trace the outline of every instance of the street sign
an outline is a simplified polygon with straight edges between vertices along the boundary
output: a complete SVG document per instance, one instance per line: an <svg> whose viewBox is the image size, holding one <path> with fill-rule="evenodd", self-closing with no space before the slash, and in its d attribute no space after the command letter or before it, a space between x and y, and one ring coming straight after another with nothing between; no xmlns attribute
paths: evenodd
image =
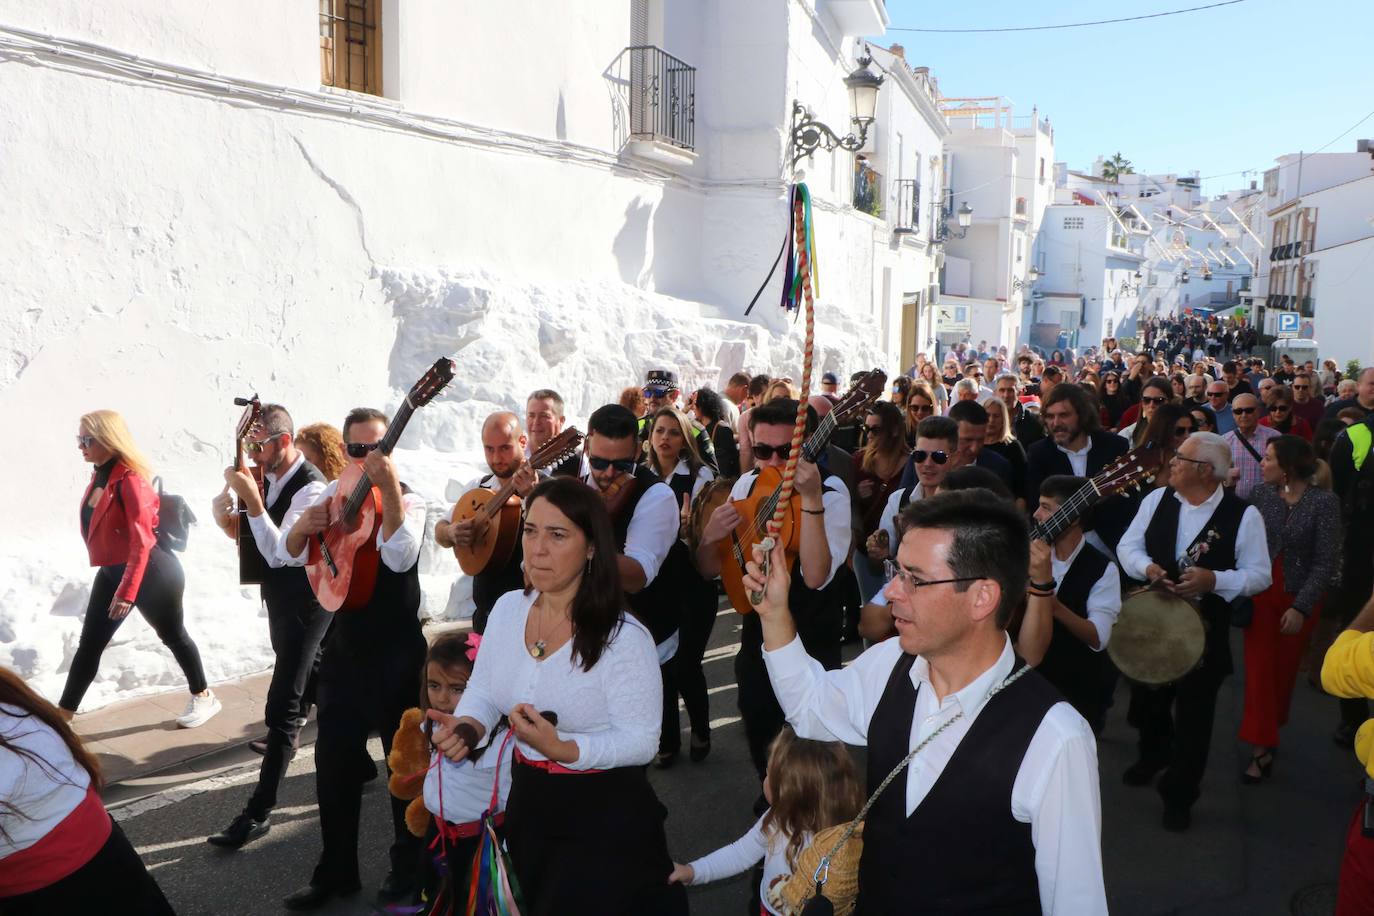
<svg viewBox="0 0 1374 916"><path fill-rule="evenodd" d="M967 332L971 330L970 307L966 305L940 305L939 310L938 329L939 333L960 332Z"/></svg>
<svg viewBox="0 0 1374 916"><path fill-rule="evenodd" d="M1297 338L1300 330L1300 315L1296 312L1282 312L1277 315L1276 337L1283 338Z"/></svg>

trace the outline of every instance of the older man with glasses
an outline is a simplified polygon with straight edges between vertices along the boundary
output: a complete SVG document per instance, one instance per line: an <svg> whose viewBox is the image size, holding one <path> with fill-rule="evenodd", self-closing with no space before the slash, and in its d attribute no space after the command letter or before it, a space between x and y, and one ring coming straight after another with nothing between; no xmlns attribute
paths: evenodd
<svg viewBox="0 0 1374 916"><path fill-rule="evenodd" d="M1291 384L1293 399L1293 415L1304 420L1314 431L1323 418L1325 410L1325 405L1320 395L1319 383L1311 373L1300 370Z"/></svg>
<svg viewBox="0 0 1374 916"><path fill-rule="evenodd" d="M1215 416L1217 433L1223 435L1232 431L1236 428L1236 423L1229 401L1230 397L1228 385L1219 379L1208 383L1206 390L1207 404L1212 410Z"/></svg>
<svg viewBox="0 0 1374 916"><path fill-rule="evenodd" d="M1269 441L1282 435L1278 430L1259 424L1259 400L1252 394L1237 395L1231 406L1231 411L1234 416L1236 428L1222 436L1231 450L1236 496L1248 500L1253 490L1263 482L1261 463Z"/></svg>

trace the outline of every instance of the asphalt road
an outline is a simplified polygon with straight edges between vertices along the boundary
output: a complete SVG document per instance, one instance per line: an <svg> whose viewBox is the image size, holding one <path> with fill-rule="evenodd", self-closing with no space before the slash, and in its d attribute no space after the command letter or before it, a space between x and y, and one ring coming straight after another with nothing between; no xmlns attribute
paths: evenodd
<svg viewBox="0 0 1374 916"><path fill-rule="evenodd" d="M1240 675L1223 687L1207 780L1191 831L1182 835L1162 831L1160 802L1152 790L1123 787L1119 775L1134 759L1134 732L1124 723L1126 696L1123 688L1098 748L1104 816L1103 851L1111 912L1131 916L1163 914L1331 914L1344 831L1358 792L1358 772L1352 756L1329 741L1336 714L1334 703L1300 679L1272 781L1257 787L1241 786L1237 777L1249 753L1234 738L1241 711ZM307 882L319 850L312 749L307 746L290 767L270 834L233 853L206 845L204 837L229 823L250 793L256 759L240 748L228 754L223 774L192 781L168 793L113 810L180 915L280 913L280 898ZM669 771L651 771L652 782L670 813L667 825L670 849L682 862L738 838L752 823L751 806L758 793L735 708L733 658L738 639L737 617L728 612L719 617L706 662L714 725L712 756L697 766L683 758ZM389 826L385 785L380 779L364 793L361 859L364 891L319 911L328 914L374 913L372 898L385 873ZM744 914L745 876L689 891L693 913ZM374 739L370 750L380 760L380 744Z"/></svg>

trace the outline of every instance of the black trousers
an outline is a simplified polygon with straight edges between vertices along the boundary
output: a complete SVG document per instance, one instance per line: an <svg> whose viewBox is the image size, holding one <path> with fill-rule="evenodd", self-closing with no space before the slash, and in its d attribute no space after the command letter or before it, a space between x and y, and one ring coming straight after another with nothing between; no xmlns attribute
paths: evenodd
<svg viewBox="0 0 1374 916"><path fill-rule="evenodd" d="M336 632L330 638L320 668L317 695L316 781L323 849L310 883L319 886L348 886L359 880L357 851L363 777L358 761L371 734L378 733L387 756L404 710L417 705L426 644L417 627L413 639L364 647L353 646ZM418 861L420 839L410 834L403 819L407 801L390 797L394 838L390 850L391 870L401 876L414 877Z"/></svg>
<svg viewBox="0 0 1374 916"><path fill-rule="evenodd" d="M704 580L694 569L682 578L683 609L679 631L679 646L673 659L663 667L664 711L660 741L660 752L675 752L680 749L680 720L677 699L680 694L687 712L692 734L700 738L710 737L710 714L707 684L703 669L703 657L716 620L718 604L715 582Z"/></svg>
<svg viewBox="0 0 1374 916"><path fill-rule="evenodd" d="M1203 665L1175 684L1158 688L1133 686L1128 721L1139 730L1138 748L1141 760L1165 766L1156 787L1166 804L1175 807L1190 807L1200 795L1200 785L1207 763L1219 689L1229 672L1207 659Z"/></svg>
<svg viewBox="0 0 1374 916"><path fill-rule="evenodd" d="M305 699L306 687L318 665L322 642L333 620L333 615L321 608L309 593L292 600L274 600L267 603L270 640L275 656L274 668L268 690L264 712L267 729L267 744L260 770L258 783L244 811L257 820L263 820L276 805L279 786L287 767L295 754L299 731L299 721L306 717L309 707Z"/></svg>
<svg viewBox="0 0 1374 916"><path fill-rule="evenodd" d="M90 861L73 873L49 886L20 896L0 899L0 912L8 916L48 916L92 912L117 916L174 916L174 912L154 879L116 822L107 841Z"/></svg>
<svg viewBox="0 0 1374 916"><path fill-rule="evenodd" d="M208 688L198 649L185 628L182 601L185 584L184 572L175 555L156 546L152 549L134 604L173 655L182 669L192 693L200 693ZM79 642L60 701L62 709L76 711L97 673L101 656L124 620L110 620L108 609L124 573L125 566L100 567L93 583Z"/></svg>

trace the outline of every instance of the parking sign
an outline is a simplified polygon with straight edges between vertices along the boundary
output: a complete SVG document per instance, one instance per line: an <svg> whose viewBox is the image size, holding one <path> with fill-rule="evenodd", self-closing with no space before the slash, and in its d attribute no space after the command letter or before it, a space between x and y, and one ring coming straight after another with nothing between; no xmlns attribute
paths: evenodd
<svg viewBox="0 0 1374 916"><path fill-rule="evenodd" d="M1299 330L1299 314L1295 312L1285 312L1278 315L1277 333L1276 336L1283 337L1297 337Z"/></svg>

